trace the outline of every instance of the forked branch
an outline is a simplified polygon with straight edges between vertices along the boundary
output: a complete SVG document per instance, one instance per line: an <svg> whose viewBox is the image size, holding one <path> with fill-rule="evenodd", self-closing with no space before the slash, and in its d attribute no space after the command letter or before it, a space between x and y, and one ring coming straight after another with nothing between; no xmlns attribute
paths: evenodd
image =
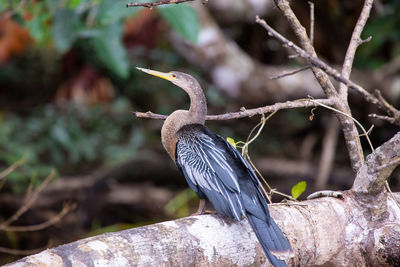
<svg viewBox="0 0 400 267"><path fill-rule="evenodd" d="M365 100L371 103L375 104L383 110L394 118L397 125L400 125L400 112L391 105L379 94L379 98L370 93L361 86L355 83L348 78L345 77L336 70L318 58L313 56L305 51L301 48L290 41L277 32L269 25L263 20L257 17L256 22L263 26L267 30L269 35L275 38L283 44L291 49L295 52L301 57L309 61L312 65L317 67L321 69L330 76L339 82L343 83L345 85L361 95Z"/></svg>

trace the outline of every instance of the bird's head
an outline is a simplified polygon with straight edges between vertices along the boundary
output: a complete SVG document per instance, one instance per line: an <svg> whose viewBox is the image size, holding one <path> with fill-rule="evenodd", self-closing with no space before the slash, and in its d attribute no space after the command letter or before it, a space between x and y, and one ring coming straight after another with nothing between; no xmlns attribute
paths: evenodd
<svg viewBox="0 0 400 267"><path fill-rule="evenodd" d="M192 88L195 82L196 83L198 82L191 76L187 74L181 72L173 71L166 73L152 70L148 69L142 68L137 67L137 69L152 75L165 79L182 88L186 90L188 88Z"/></svg>

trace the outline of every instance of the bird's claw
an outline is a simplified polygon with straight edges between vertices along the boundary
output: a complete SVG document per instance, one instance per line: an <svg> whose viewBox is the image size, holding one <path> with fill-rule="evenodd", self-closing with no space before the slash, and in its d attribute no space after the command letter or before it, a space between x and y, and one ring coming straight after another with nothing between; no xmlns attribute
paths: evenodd
<svg viewBox="0 0 400 267"><path fill-rule="evenodd" d="M215 214L218 212L209 210L203 210L201 211L197 210L196 212L191 215L191 216L195 216L209 214Z"/></svg>

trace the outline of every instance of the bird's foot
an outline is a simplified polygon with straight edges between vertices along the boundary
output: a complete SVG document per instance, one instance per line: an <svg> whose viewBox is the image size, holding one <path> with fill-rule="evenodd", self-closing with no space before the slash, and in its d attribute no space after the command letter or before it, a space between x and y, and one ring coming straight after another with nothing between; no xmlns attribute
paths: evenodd
<svg viewBox="0 0 400 267"><path fill-rule="evenodd" d="M339 191L325 190L321 191L318 191L311 194L306 198L308 199L312 199L324 197L333 197L343 199L343 193Z"/></svg>
<svg viewBox="0 0 400 267"><path fill-rule="evenodd" d="M218 213L216 211L208 210L204 210L202 211L197 211L194 213L190 215L193 216L202 215L209 214L214 214Z"/></svg>
<svg viewBox="0 0 400 267"><path fill-rule="evenodd" d="M191 215L194 216L208 214L214 214L217 212L215 211L205 210L206 202L206 200L204 199L200 199L198 210L194 213Z"/></svg>
<svg viewBox="0 0 400 267"><path fill-rule="evenodd" d="M200 199L199 206L196 212L191 215L194 216L201 215L205 214L205 210L206 200L204 199Z"/></svg>

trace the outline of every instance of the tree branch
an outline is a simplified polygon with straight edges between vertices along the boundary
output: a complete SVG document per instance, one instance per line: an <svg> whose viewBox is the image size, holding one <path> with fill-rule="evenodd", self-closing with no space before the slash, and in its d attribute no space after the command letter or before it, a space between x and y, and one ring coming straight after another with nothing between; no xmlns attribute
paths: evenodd
<svg viewBox="0 0 400 267"><path fill-rule="evenodd" d="M209 266L270 266L247 220L237 222L218 215L201 215L110 233L84 239L44 251L38 254L26 257L14 263L6 265L7 267L28 266L94 266L98 265L105 266ZM287 262L289 266L364 266L369 264L373 266L386 266L399 263L398 256L400 252L397 241L400 237L400 215L392 198L388 198L387 216L381 218L379 225L371 221L369 216L357 207L350 194L343 193L343 200L332 198L315 199L297 204L277 204L269 205L271 214L289 240L296 256ZM362 225L358 224L361 216L364 220ZM368 227L369 223L374 223L376 227ZM367 246L369 253L364 253ZM380 245L385 243L385 249Z"/></svg>
<svg viewBox="0 0 400 267"><path fill-rule="evenodd" d="M153 8L153 7L161 5L174 4L178 4L186 2L194 1L196 0L163 0L155 2L139 3L135 3L137 2L131 3L129 3L125 6L128 7L136 7L141 6L149 8Z"/></svg>
<svg viewBox="0 0 400 267"><path fill-rule="evenodd" d="M312 44L308 35L307 34L305 29L298 20L296 16L290 7L288 1L284 0L274 0L276 5L285 17L289 23L289 24L300 42L305 51L307 51L306 54L308 54L312 57L317 57L316 53ZM319 68L317 68L313 64L312 70L316 78L324 91L328 97L328 98L337 96L337 93L333 85L330 81L327 75L322 72ZM260 24L261 20L260 20L257 15L256 22ZM276 38L280 41L282 40Z"/></svg>
<svg viewBox="0 0 400 267"><path fill-rule="evenodd" d="M342 73L341 73L344 78L349 78L351 73L354 56L359 45L363 44L363 40L361 40L361 34L369 17L370 11L374 0L366 0L363 7L362 11L353 31L349 45L345 56L344 63L342 69ZM346 84L341 83L339 89L339 94L341 98L347 100L347 96L348 92Z"/></svg>
<svg viewBox="0 0 400 267"><path fill-rule="evenodd" d="M366 162L362 166L357 174L356 178L354 182L352 190L357 193L361 193L366 194L371 196L375 196L380 193L384 191L385 182L392 172L400 163L400 131L395 136L375 150L374 152L367 156Z"/></svg>
<svg viewBox="0 0 400 267"><path fill-rule="evenodd" d="M319 103L329 106L333 106L333 100L329 99L320 99L313 101L309 99L303 99L297 100L284 102L257 108L251 109L247 109L249 110L244 109L238 112L228 113L217 115L207 115L205 120L226 120L243 118L247 117L251 117L255 115L259 115L284 109L301 108L314 107L319 106ZM159 119L164 120L169 116L165 115L157 114L149 111L147 112L132 112L133 115L139 118Z"/></svg>
<svg viewBox="0 0 400 267"><path fill-rule="evenodd" d="M16 232L20 232L37 231L42 230L50 226L55 224L60 221L63 217L76 208L75 204L70 205L66 204L63 208L57 215L42 223L34 225L20 226L6 226L1 228L1 230L5 231Z"/></svg>
<svg viewBox="0 0 400 267"><path fill-rule="evenodd" d="M9 218L5 221L0 224L0 230L4 230L9 229L9 225L20 218L23 214L31 208L35 202L39 197L41 193L54 177L56 173L54 169L52 169L50 174L46 177L36 190L31 193L28 191L26 198L22 206Z"/></svg>
<svg viewBox="0 0 400 267"><path fill-rule="evenodd" d="M277 32L263 20L257 17L256 22L263 26L267 30L269 35L275 38L280 41L280 42L294 51L301 57L307 60L314 66L319 68L339 82L344 84L358 93L367 101L373 104L375 104L390 115L395 116L400 118L400 112L392 106L380 95L380 99L376 97L370 93L361 86L353 82L339 73L339 72L318 58L311 55L296 45L292 42L288 40ZM398 122L400 126L400 119Z"/></svg>
<svg viewBox="0 0 400 267"><path fill-rule="evenodd" d="M364 160L364 157L362 148L356 125L352 120L340 114L336 114L341 124L352 168L356 172ZM310 39L305 30L290 7L288 0L274 0L275 3L281 11L289 23L289 24L299 40L301 45L304 49L305 54L307 54L311 57L319 60ZM329 79L328 75L317 66L311 63L311 69L313 72L315 77L328 98L335 99L335 108L348 115L351 116L351 112L349 107L347 101L338 101L339 96L331 81ZM291 41L290 44L294 45Z"/></svg>

